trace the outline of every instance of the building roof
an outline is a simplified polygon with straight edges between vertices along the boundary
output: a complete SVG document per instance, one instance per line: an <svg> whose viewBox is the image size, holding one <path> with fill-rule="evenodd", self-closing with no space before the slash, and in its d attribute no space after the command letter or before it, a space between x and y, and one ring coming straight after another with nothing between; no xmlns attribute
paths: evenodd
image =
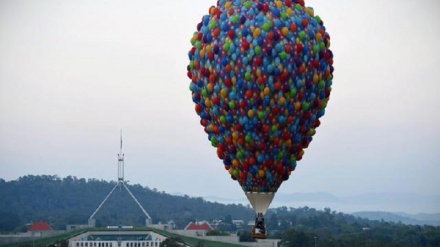
<svg viewBox="0 0 440 247"><path fill-rule="evenodd" d="M31 225L28 230L31 231L50 231L54 230L50 227L50 225L45 222L39 221L41 222L36 222Z"/></svg>
<svg viewBox="0 0 440 247"><path fill-rule="evenodd" d="M214 230L210 225L209 223L205 222L199 222L193 223L195 222L191 222L183 229L188 230L201 230L210 231Z"/></svg>

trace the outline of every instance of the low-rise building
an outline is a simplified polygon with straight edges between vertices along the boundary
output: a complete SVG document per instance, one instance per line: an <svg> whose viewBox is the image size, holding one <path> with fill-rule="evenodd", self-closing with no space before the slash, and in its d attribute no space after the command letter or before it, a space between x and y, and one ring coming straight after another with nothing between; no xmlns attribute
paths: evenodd
<svg viewBox="0 0 440 247"><path fill-rule="evenodd" d="M189 231L193 232L195 236L205 236L207 232L214 230L214 229L208 222L204 222L204 221L202 222L190 222L184 229L185 231Z"/></svg>

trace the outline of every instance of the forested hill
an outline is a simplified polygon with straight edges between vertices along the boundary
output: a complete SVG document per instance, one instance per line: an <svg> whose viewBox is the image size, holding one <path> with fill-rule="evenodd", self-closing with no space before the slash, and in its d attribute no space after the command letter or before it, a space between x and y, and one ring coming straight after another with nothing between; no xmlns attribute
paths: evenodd
<svg viewBox="0 0 440 247"><path fill-rule="evenodd" d="M315 242L319 246L337 247L341 246L394 247L424 246L429 247L440 247L440 227L403 224L369 220L351 215L335 212L328 208L322 211L307 207L299 208L280 207L275 209L270 209L265 217L268 230L269 237L281 239L281 244L286 247L301 246L314 246ZM90 216L111 190L115 187L116 183L93 179L86 180L73 177L60 178L56 176L33 176L29 175L14 181L7 181L0 179L0 232L26 231L26 224L31 222L42 221L48 222L54 229L65 229L67 224L86 224ZM175 196L139 185L128 185L129 188L153 219L153 223L166 222L173 220L178 228L183 229L190 221L219 219L223 222L218 226L217 230L223 233L233 233L237 231L237 227L232 223L232 219L240 219L246 222L254 220L254 213L251 208L241 205L230 205L208 202L201 198L192 198L188 196ZM107 202L95 217L98 226L115 225L126 225L141 226L145 224L145 218L141 211L123 187L116 189ZM248 227L244 227L244 231L239 231L240 239L250 240L250 233Z"/></svg>
<svg viewBox="0 0 440 247"><path fill-rule="evenodd" d="M54 229L65 229L67 224L87 224L88 219L104 199L115 186L116 182L109 182L102 180L78 178L70 176L63 178L46 175L38 176L28 175L13 181L0 180L0 231L10 231L22 228L29 222L44 221L50 223ZM252 220L254 216L253 209L240 205L227 205L205 201L201 198L195 198L187 196L175 196L137 184L127 186L152 218L154 223L172 220L179 226L184 227L189 221L221 219L226 216L239 219ZM140 209L124 188L116 188L116 189L96 215L96 222L98 226L115 225L121 224L139 226L145 224L145 217Z"/></svg>

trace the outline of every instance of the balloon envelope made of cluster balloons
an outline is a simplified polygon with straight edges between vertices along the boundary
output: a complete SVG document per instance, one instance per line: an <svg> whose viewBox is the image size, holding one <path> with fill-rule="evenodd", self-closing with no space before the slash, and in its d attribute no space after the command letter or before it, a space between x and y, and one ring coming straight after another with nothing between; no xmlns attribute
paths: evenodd
<svg viewBox="0 0 440 247"><path fill-rule="evenodd" d="M202 19L191 39L192 47L188 54L190 61L187 74L191 80L190 87L196 112L212 146L217 149L217 154L232 179L237 180L245 192L265 195L276 192L283 181L287 180L313 138L324 114L330 96L333 74L333 55L330 49L330 38L320 17L316 16L313 9L305 6L302 0L267 1L257 0L252 1L238 0L233 1L219 0Z"/></svg>

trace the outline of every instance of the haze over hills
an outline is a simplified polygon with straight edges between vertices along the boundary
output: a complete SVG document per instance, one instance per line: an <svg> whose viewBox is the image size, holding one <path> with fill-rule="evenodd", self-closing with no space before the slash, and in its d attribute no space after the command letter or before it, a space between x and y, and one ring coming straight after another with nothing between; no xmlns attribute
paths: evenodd
<svg viewBox="0 0 440 247"><path fill-rule="evenodd" d="M401 212L412 215L421 214L433 214L440 213L440 195L427 195L403 193L399 194L393 193L368 193L351 196L336 196L332 194L324 192L316 193L297 193L289 194L277 193L270 207L278 207L282 206L293 207L300 207L307 206L319 209L329 207L333 210L348 213L364 211ZM209 201L224 203L237 203L248 204L245 197L241 198L225 198L213 196L209 196L204 198Z"/></svg>
<svg viewBox="0 0 440 247"><path fill-rule="evenodd" d="M84 224L91 214L115 185L114 181L109 182L101 180L91 179L87 180L70 176L63 178L48 175L38 176L29 175L13 181L6 181L0 178L0 226L8 225L7 229L11 230L24 225L30 221L50 219L53 224L62 229L64 224ZM281 209L309 208L315 210L349 213L364 218L405 223L406 224L419 224L440 225L440 214L428 214L388 213L392 212L404 212L396 208L387 212L371 206L387 202L386 198L391 198L389 206L393 205L392 203L405 205L404 200L416 200L412 204L438 205L438 197L401 197L389 195L376 196L372 195L355 197L338 197L328 193L308 193L286 194L279 193L271 205L268 215ZM128 186L151 215L155 222L172 220L183 228L189 221L221 219L227 215L235 219L242 219L246 221L253 221L254 213L243 194L243 198L193 197L183 194L176 196L137 184ZM119 196L119 200L109 199L108 203L98 214L98 223L102 225L117 224L123 218L134 224L142 224L143 220L138 208L133 201L124 190L118 190L111 196ZM359 209L356 205L365 206L365 210ZM365 203L368 199L370 203Z"/></svg>
<svg viewBox="0 0 440 247"><path fill-rule="evenodd" d="M381 220L391 222L396 222L396 223L400 222L404 224L413 225L425 225L440 226L440 213L434 214L413 214L399 213L395 213L376 211L372 211L368 212L367 211L363 212L356 212L351 214L362 218L366 218L372 220Z"/></svg>
<svg viewBox="0 0 440 247"><path fill-rule="evenodd" d="M296 208L305 206L320 209L330 208L336 211L353 214L353 215L372 220L382 220L392 222L400 222L405 224L418 225L427 225L440 226L440 195L432 196L412 194L372 193L353 196L339 197L329 193L321 192L316 193L300 193L288 194L278 193L271 205L271 208L283 207L283 206ZM248 203L245 198L230 199L213 196L205 197L208 201L223 203L239 203L247 205Z"/></svg>

